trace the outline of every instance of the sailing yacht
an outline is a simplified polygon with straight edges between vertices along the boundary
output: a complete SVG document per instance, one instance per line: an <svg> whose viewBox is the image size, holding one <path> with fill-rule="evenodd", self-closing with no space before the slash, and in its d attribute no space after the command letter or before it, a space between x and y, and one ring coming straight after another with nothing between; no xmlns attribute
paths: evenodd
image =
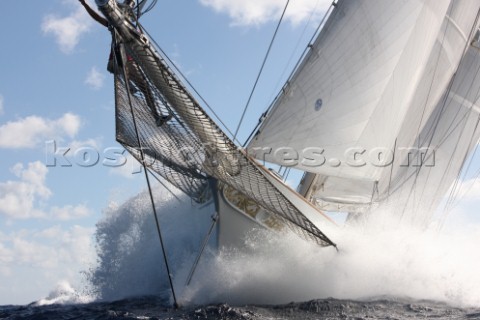
<svg viewBox="0 0 480 320"><path fill-rule="evenodd" d="M335 211L346 212L353 219L376 219L385 213L402 221L426 224L454 181L458 180L466 159L475 147L480 134L479 123L480 63L479 0L340 0L332 2L321 28L244 147L239 146L205 111L206 104L133 16L114 0L96 0L98 7L110 23L115 51L116 139L155 176L160 176L199 203L215 202L215 221L219 246L241 246L247 233L254 228L265 228L277 232L293 231L303 238L323 246L337 246L327 234L335 225L325 212ZM292 167L305 172L298 189L294 190L265 167L265 162ZM172 116L170 120L160 125L155 120L155 113ZM155 102L155 111L147 103L152 97ZM133 78L131 69L137 70Z"/></svg>

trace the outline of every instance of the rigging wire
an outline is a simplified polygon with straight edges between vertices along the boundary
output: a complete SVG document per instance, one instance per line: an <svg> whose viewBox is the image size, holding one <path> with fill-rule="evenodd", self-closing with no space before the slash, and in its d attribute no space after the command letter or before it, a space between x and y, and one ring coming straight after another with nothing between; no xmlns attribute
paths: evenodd
<svg viewBox="0 0 480 320"><path fill-rule="evenodd" d="M445 206L445 214L446 214L456 205L454 201L458 201L458 196L460 192L460 188L459 184L462 179L462 177L465 178L465 174L467 173L470 166L470 164L469 164L463 176L461 173L463 172L459 172L452 187L448 200ZM474 134L472 134L470 141L468 145L470 149L475 141L474 140ZM480 117L478 117L477 120L473 133L477 131L480 121ZM468 151L464 156L462 163L465 163L468 155Z"/></svg>
<svg viewBox="0 0 480 320"><path fill-rule="evenodd" d="M297 50L302 40L303 39L307 29L310 25L314 15L317 10L318 6L319 6L320 0L317 0L317 1L313 10L311 11L308 19L304 26L304 27L295 45L294 49L291 53L289 58L277 82L274 87L274 91L271 95L269 101L272 101L275 97L275 96L278 91L277 87L278 88L283 79L285 74L287 71L288 67L292 61ZM318 27L322 25L323 19L322 19L320 24L319 24L315 30L314 35L318 33ZM311 44L311 40L307 43ZM304 53L302 53L300 57L302 57Z"/></svg>
<svg viewBox="0 0 480 320"><path fill-rule="evenodd" d="M242 115L238 124L235 132L233 136L233 140L235 140L243 121L251 100L254 93L260 77L263 71L265 65L268 58L275 39L282 21L289 4L290 0L287 0L287 1L281 16L277 25L274 33L265 56L258 74L250 94L246 104L243 111Z"/></svg>
<svg viewBox="0 0 480 320"><path fill-rule="evenodd" d="M444 205L443 215L441 219L441 224L444 224L447 216L464 198L468 195L475 184L478 180L480 176L480 167L472 176L469 185L463 188L457 184L451 189L451 193L449 196L449 200L450 204L447 209L448 202ZM474 152L464 173L463 178L465 179L468 172L473 162L474 157L477 155L479 150L478 142L477 140L477 145ZM480 119L480 114L477 120L477 126ZM464 192L461 194L460 194L462 190ZM450 201L450 198L454 199Z"/></svg>
<svg viewBox="0 0 480 320"><path fill-rule="evenodd" d="M183 201L164 183L156 174L156 172L150 169L148 169L148 171L155 179L156 180L177 200L182 203L183 203Z"/></svg>
<svg viewBox="0 0 480 320"><path fill-rule="evenodd" d="M442 106L439 115L435 117L435 125L427 132L426 136L429 137L423 142L419 138L418 145L419 149L426 141L427 143L426 151L430 149L434 135L438 128L438 125L445 113L445 110L453 98L449 99L448 95L452 89L453 82L458 76L457 74L458 66L452 77L443 99ZM452 130L451 128L460 111L459 108L451 122L446 134L437 146L437 148L441 146L451 134L453 134L455 129L460 123L462 120L461 118ZM408 203L417 186L416 185L417 180L423 167L423 163L425 159L420 159L422 164L413 175L415 175L413 185L408 195L407 202ZM450 192L447 203L444 208L443 216L445 216L447 210L446 209L452 201L452 197L455 198L455 185L458 183L462 170L457 175L453 188ZM474 32L480 16L480 11L479 9L474 23L470 31L468 39L471 39ZM447 171L453 161L454 150L451 155L446 169ZM466 162L469 147L463 157L462 166ZM467 41L464 49L464 56L466 52L470 43ZM425 184L419 198L423 198L426 186ZM433 207L435 198L433 198L430 203L429 210ZM459 140L465 129L465 126L458 138L456 146L458 146ZM446 170L441 179L442 183L446 178ZM402 217L405 214L406 206L403 208ZM436 194L438 194L438 188L443 184L439 182ZM465 58L463 56L460 61L459 66ZM430 170L427 174L427 181L430 175ZM466 79L461 79L461 84ZM480 71L477 68L476 74ZM468 90L470 91L472 84ZM426 107L424 106L424 112ZM472 138L475 130L472 134Z"/></svg>
<svg viewBox="0 0 480 320"><path fill-rule="evenodd" d="M147 4L148 0L141 0L137 2L138 3L134 6L133 10L136 11L137 20L144 14L152 10L156 5L158 0L152 0L152 1L148 6L147 8L143 10L143 7Z"/></svg>
<svg viewBox="0 0 480 320"><path fill-rule="evenodd" d="M189 286L193 277L193 276L203 254L206 247L207 246L214 228L218 221L219 217L218 211L216 211L214 215L211 216L212 221L208 231L203 241L199 251L193 264L186 281L186 286Z"/></svg>
<svg viewBox="0 0 480 320"><path fill-rule="evenodd" d="M441 146L445 141L454 131L460 124L463 121L467 121L468 117L472 112L479 98L472 102L472 105L469 112L460 119L457 120L457 123L454 127L453 125L459 115L461 108L458 109L449 126L450 133L446 134L446 135L440 143ZM448 212L447 207L452 204L456 197L455 193L455 189L460 179L461 179L462 171L461 169L458 173L448 198L447 203L444 209L444 215ZM462 168L465 163L467 159L468 153L471 148L473 138L478 126L478 119L477 123L472 133L472 136L468 145L469 146L466 151L463 158L462 163ZM459 134L455 148L450 157L447 168L447 171L450 167L453 161L453 156L460 142L460 139L463 134L465 130L465 125ZM470 40L473 36L474 31L475 32L478 21L480 17L480 10L479 10L476 17L475 21L469 35ZM464 55L461 60L460 63L463 61L467 50L470 44L468 41L464 50ZM476 70L474 79L476 78L480 70L480 65ZM466 94L472 90L473 84L472 82ZM441 113L439 117L443 116L445 105L444 105ZM446 170L442 177L442 181L444 180L447 172ZM463 106L466 100L465 96L461 105ZM429 142L429 148L433 138L433 133L432 137ZM478 97L480 88L476 93L475 96ZM437 124L434 128L434 133L437 129L438 121ZM465 79L464 77L461 81L461 85ZM456 73L455 72L453 79L455 79ZM433 199L430 206L430 208L433 204ZM450 92L451 88L450 86L448 93ZM453 98L453 96L450 100L450 104ZM453 80L452 81L451 85L453 85ZM472 68L473 66L468 67Z"/></svg>
<svg viewBox="0 0 480 320"><path fill-rule="evenodd" d="M329 16L333 8L337 7L337 0L334 0L330 5L309 41L307 46L305 48L300 57L297 61L291 72L284 85L280 91L270 104L269 106L262 115L259 121L243 144L243 147L245 147L254 135L266 116L283 93L284 89L291 80L293 76L298 69L302 61L307 60L307 54L309 53L313 46L314 41L316 37L319 33L321 29L324 25L326 20Z"/></svg>
<svg viewBox="0 0 480 320"><path fill-rule="evenodd" d="M421 116L420 121L418 125L416 133L416 137L419 137L420 133L420 129L426 112L427 106L431 96L431 93L440 62L441 54L440 50L435 60L435 66L432 77L427 94L426 100L423 107ZM424 166L422 165L418 167L415 173L415 177L404 206L401 213L400 218L402 220L406 212L407 206L410 201L411 197L416 195L417 181L420 174L421 168ZM443 32L442 38L440 42L442 49L446 39L447 32L451 24L447 24ZM450 15L454 5L450 5L448 15ZM432 133L427 149L430 147L433 137ZM421 142L418 138L418 149L419 151ZM442 109L445 108L446 102L445 100ZM464 50L465 51L468 45L468 40L466 46ZM456 73L455 72L452 78L455 78ZM435 127L438 125L438 121L437 120ZM450 84L450 90L453 79ZM434 132L436 131L436 127L434 130ZM422 159L419 160L422 161Z"/></svg>
<svg viewBox="0 0 480 320"><path fill-rule="evenodd" d="M196 89L188 79L177 66L173 61L160 46L147 30L142 26L138 20L139 17L144 14L153 9L153 7L157 4L157 0L153 0L153 1L145 10L141 12L141 14L137 16L137 26L142 33L146 34L156 47L160 51L170 64L184 80L200 99L204 103L207 108L220 123L229 134L233 136L232 131L228 127L221 119L210 105ZM142 7L143 7L148 0L143 0L137 4L137 12Z"/></svg>
<svg viewBox="0 0 480 320"><path fill-rule="evenodd" d="M453 82L457 75L455 71L454 73L445 94L445 97L443 98L442 107L439 113L435 118L435 125L429 129L425 135L426 137L424 141L422 141L419 136L418 145L419 149L423 145L428 141L426 149L429 150L432 142L433 137L436 131L440 120L444 115L446 106L452 101L448 97L448 93L451 91ZM409 180L413 176L415 176L413 186L410 190L407 201L408 202L413 192L416 187L416 182L418 178L420 171L422 167L419 167L415 172L409 175L405 178L405 182ZM453 132L455 128L449 133L445 134L444 139L436 146L438 147L442 145L445 141ZM433 155L426 155L425 159L420 159L421 163L423 163ZM455 116L450 125L451 128L460 110L457 110L456 116ZM471 30L469 38L471 37L473 31L476 24L476 21ZM422 197L426 186L424 186L420 198ZM468 43L467 42L464 51L465 53L468 47ZM404 206L402 216L405 211L406 207ZM423 113L425 111L426 104L424 105ZM478 12L477 17L475 21L479 20L478 19ZM431 206L434 204L432 199ZM451 157L449 162L453 161ZM396 188L397 189L401 187L401 185ZM445 173L442 179L443 180L445 176ZM437 68L438 66L438 59L437 61ZM427 178L428 180L428 175L431 173L428 173ZM430 96L430 90L428 94ZM446 130L450 132L450 129ZM462 57L461 62L464 58ZM463 82L464 79L460 80Z"/></svg>
<svg viewBox="0 0 480 320"><path fill-rule="evenodd" d="M445 221L446 217L451 210L457 205L459 201L468 191L463 194L459 196L461 190L460 181L465 179L466 175L470 169L473 159L473 154L466 169L462 172L463 171L458 172L457 176L450 190L450 193L447 200L443 210L442 223ZM480 116L479 114L468 145L467 151L463 157L462 164L466 162L468 154L468 150L470 150L477 141L474 141L475 131L476 133L480 122ZM477 92L477 99L473 102L470 108L470 113L465 116L470 116L474 107L479 101L478 95L480 92L480 88ZM480 66L476 72L475 79L480 71ZM457 146L461 136L460 134L457 141ZM474 183L479 176L475 175ZM466 127L464 127L461 134L462 134ZM459 122L463 121L464 116ZM476 147L474 154L476 153L477 149ZM449 164L450 166L451 158ZM472 187L471 185L469 189Z"/></svg>
<svg viewBox="0 0 480 320"><path fill-rule="evenodd" d="M159 45L156 41L140 23L139 25L140 29L146 34L156 47L162 54L166 58L169 63L183 79L188 85L195 93L205 105L212 114L220 123L229 134L233 137L233 133L232 132L221 119L215 111L203 97L196 89L188 79L166 53ZM231 139L235 142L235 138Z"/></svg>
<svg viewBox="0 0 480 320"><path fill-rule="evenodd" d="M145 158L145 154L141 144L140 137L137 124L132 102L128 79L128 76L125 63L122 63L122 71L125 83L130 111L131 111L134 128L143 166L148 189L155 220L157 230L165 264L170 286L172 293L174 301L174 305L177 309L178 305L177 300L173 284L172 277L170 270L165 247L160 227L160 225L154 199ZM124 47L122 43L118 43L115 35L115 31L113 31L113 38L112 46L120 45L121 56L122 58L126 56ZM116 65L120 66L119 62L115 61ZM114 59L116 60L115 54Z"/></svg>
<svg viewBox="0 0 480 320"><path fill-rule="evenodd" d="M459 134L456 142L455 147L449 159L446 170L442 177L442 181L444 180L448 170L451 166L453 161L454 155L460 143L460 140L465 130L465 123L473 110L473 106L477 104L478 98L472 104L470 108L470 112L460 117L459 113L463 108L458 108L450 123L445 135L440 142L437 147L442 146L450 136L455 133L455 131L463 122L464 126ZM455 197L454 193L456 186L461 178L462 171L459 171L456 178L450 194L447 203L446 208L451 199L453 201ZM465 163L468 155L468 150L470 150L472 141L476 130L475 128L472 133L471 141L469 142L467 150L462 163L463 164ZM469 102L464 96L461 106L466 107L465 102ZM474 78L476 78L480 70L480 68L476 68L476 70ZM439 117L440 118L442 117L445 111L445 106L444 106ZM468 90L467 89L467 94L471 91L473 84L472 82ZM465 79L464 77L461 81L459 86L461 87ZM434 206L433 205L433 201L432 199L430 207ZM449 102L450 104L454 98L452 97ZM432 129L436 130L438 124ZM479 90L477 90L476 96L478 96ZM473 64L469 68L473 68ZM453 79L451 84L453 85ZM452 89L450 88L448 92ZM422 194L423 197L423 191Z"/></svg>
<svg viewBox="0 0 480 320"><path fill-rule="evenodd" d="M387 192L387 202L390 198L390 192L392 180L393 171L394 167L395 155L397 146L397 142L398 138L396 138L394 143L393 154L393 158L390 170L389 179L388 187Z"/></svg>

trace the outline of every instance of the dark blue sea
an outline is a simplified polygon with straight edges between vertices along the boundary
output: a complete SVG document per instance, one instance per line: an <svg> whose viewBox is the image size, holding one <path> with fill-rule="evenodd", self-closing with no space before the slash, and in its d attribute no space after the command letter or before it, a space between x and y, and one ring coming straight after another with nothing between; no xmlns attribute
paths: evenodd
<svg viewBox="0 0 480 320"><path fill-rule="evenodd" d="M216 304L201 306L191 306L174 309L165 305L165 301L156 297L141 297L111 302L94 302L86 304L36 306L34 304L26 306L6 306L0 307L0 319L30 319L34 320L49 319L166 319L235 319L255 320L259 319L354 319L480 319L480 308L460 308L441 303L429 301L412 301L396 299L377 299L370 301L362 301L327 299L277 305L250 305L234 306L226 304Z"/></svg>
<svg viewBox="0 0 480 320"><path fill-rule="evenodd" d="M83 279L81 286L64 283L52 290L50 294L28 305L18 306L0 306L0 319L480 319L480 227L472 224L448 228L439 233L438 228L393 227L383 224L366 227L343 226L332 230L325 230L337 243L339 250L324 248L306 242L291 234L274 234L254 229L238 248L215 250L215 233L196 269L191 282L187 286L186 281L203 239L209 228L213 209L207 206L196 207L187 199L174 199L165 194L155 194L161 200L157 206L173 282L180 309L174 309L172 296L147 193L142 193L124 204L110 206L96 226L97 263L82 271Z"/></svg>

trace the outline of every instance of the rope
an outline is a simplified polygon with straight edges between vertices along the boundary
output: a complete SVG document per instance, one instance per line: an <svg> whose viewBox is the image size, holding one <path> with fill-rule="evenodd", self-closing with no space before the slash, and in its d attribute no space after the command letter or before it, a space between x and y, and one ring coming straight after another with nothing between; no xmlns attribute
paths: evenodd
<svg viewBox="0 0 480 320"><path fill-rule="evenodd" d="M395 156L397 145L397 140L398 138L395 139L395 140L393 152L393 159L391 164L391 168L389 178L388 188L387 197L387 201L388 201L390 197L390 193L392 178L394 166L395 160Z"/></svg>
<svg viewBox="0 0 480 320"><path fill-rule="evenodd" d="M287 0L287 1L281 16L274 33L266 54L263 61L259 72L257 76L256 80L252 89L249 97L245 106L241 117L239 123L233 136L233 140L235 141L237 135L242 123L244 119L244 117L248 108L253 95L264 67L268 58L270 52L278 31L286 11L290 0Z"/></svg>
<svg viewBox="0 0 480 320"><path fill-rule="evenodd" d="M149 1L147 0L139 0L141 1L137 1L137 3L133 9L133 10L137 12L135 13L137 21L143 14L144 14L148 12L154 8L157 3L158 0L152 0L152 1L148 6L147 8L143 10L143 8L146 4Z"/></svg>
<svg viewBox="0 0 480 320"><path fill-rule="evenodd" d="M432 77L427 94L426 100L423 106L422 112L416 133L416 137L419 137L420 130L431 94L436 75L437 74L441 56L441 52L440 50L436 58L434 71ZM416 190L417 186L417 182L420 172L423 167L422 159L420 157L420 162L421 164L416 171L414 180L401 214L399 219L403 219L407 208L407 204L409 203L412 196ZM434 126L433 132L430 138L428 143L427 150L430 148L433 137L437 127L440 120L441 115L437 120ZM450 24L447 24L444 29L442 39L440 42L442 48L443 48L446 37ZM446 100L450 91L453 80L451 80L442 109L444 109L446 104ZM450 5L450 8L448 10L447 15L448 17L453 9L453 5ZM420 151L421 142L418 138L417 146ZM465 51L468 45L468 40L464 50ZM455 78L456 72L455 72L452 78L453 79ZM423 195L424 188L422 192Z"/></svg>
<svg viewBox="0 0 480 320"><path fill-rule="evenodd" d="M334 0L331 4L328 9L325 13L323 17L309 41L308 44L303 51L289 75L284 85L280 91L270 104L266 111L261 115L260 119L257 124L243 144L243 147L245 147L257 131L260 126L265 118L272 108L277 100L279 99L283 92L285 87L291 80L293 76L300 66L301 62L305 60L307 55L312 48L316 38L319 33L320 29L324 26L326 20L329 16L333 8L337 7L337 0Z"/></svg>
<svg viewBox="0 0 480 320"><path fill-rule="evenodd" d="M465 59L465 55L471 42L467 41L464 48L464 54L461 59L459 65L458 65L448 89L442 109L439 118L434 127L430 140L428 144L428 148L430 148L433 137L437 129L438 124L443 116L446 108L453 98L452 97L448 103L447 98L451 90L453 85L453 81L457 78L457 72L459 67ZM449 136L454 133L456 127L469 115L466 115L460 119L456 120L459 122L452 129L452 126L460 112L459 108L456 113L449 126L450 133L447 133L440 143L441 146ZM465 127L463 127L457 139L457 143L454 149L451 154L447 167L442 177L441 182L445 179L448 168L450 168L455 153L460 142L460 138L465 130ZM470 31L468 39L472 39L473 36L480 17L480 10L478 10L474 23ZM453 185L452 190L453 191L456 185L461 174L462 171L458 172L456 180ZM462 161L462 168L467 158L469 148L468 148L464 157ZM452 195L451 193L448 198L446 206L450 203ZM473 106L478 102L474 100L470 113L473 111ZM472 82L467 92L470 92L473 86ZM463 82L466 78L462 78L460 83L463 87ZM473 136L476 130L476 126L472 134L471 140L473 139ZM476 69L475 77L479 72L479 68ZM422 197L425 190L425 186L422 191L421 196ZM433 204L433 198L430 204L430 209ZM465 102L466 98L464 98L462 104ZM430 172L429 172L426 179L428 179ZM476 96L478 96L479 91L477 91ZM472 145L470 140L469 145ZM478 127L478 121L476 125Z"/></svg>
<svg viewBox="0 0 480 320"><path fill-rule="evenodd" d="M283 81L284 77L285 76L294 57L294 56L298 49L304 37L307 30L310 25L319 5L320 1L321 0L317 0L317 1L313 10L311 10L309 17L296 43L294 48L291 53L287 62L275 86L274 85L274 90L270 96L269 101L273 101L279 90L278 88ZM321 21L319 26L318 25L314 32L314 36L318 32L318 28L322 23ZM311 44L311 39L310 41L306 44ZM301 58L303 55L303 51L300 56ZM295 66L298 61L298 59L295 63Z"/></svg>
<svg viewBox="0 0 480 320"><path fill-rule="evenodd" d="M148 169L149 173L169 192L172 196L180 202L183 203L183 202L168 186L157 176L155 171Z"/></svg>
<svg viewBox="0 0 480 320"><path fill-rule="evenodd" d="M425 141L418 141L418 145L419 147L425 143L427 143L426 150L428 151L431 146L433 138L437 130L440 120L444 117L445 111L453 98L447 98L452 88L454 80L458 79L457 71L465 57L466 52L470 43L467 41L464 48L464 55L461 59L451 79L443 100L441 109L439 114L435 119L435 125L427 132ZM422 166L418 167L415 173L409 176L405 181L414 176L413 185L408 195L407 204L417 188L417 180L423 167L423 165L432 155L428 156L426 155L425 159L420 159ZM454 117L451 121L448 131L440 142L438 143L437 148L441 146L451 134L453 134L455 129L463 119L458 120L458 122L452 129L452 127L461 109L458 109ZM457 139L457 145L451 155L446 169L441 179L442 183L440 183L434 195L438 195L439 189L445 179L448 169L451 165L452 161L459 142ZM480 16L480 11L479 9L474 23L470 31L468 39L472 37ZM451 191L443 211L444 211L443 215L445 216L447 207L451 201L452 193L454 189ZM435 198L434 196L430 201L429 208L431 210L434 204ZM420 198L423 198L426 186L426 183L420 193ZM465 162L467 154L463 156L462 167ZM401 216L405 215L406 203ZM427 182L430 177L430 170L427 174ZM462 84L465 78L460 80ZM429 219L425 215L423 219ZM456 183L455 181L453 188L455 188ZM462 130L462 134L465 129L464 127ZM458 138L460 140L461 133ZM468 93L472 86L471 84ZM479 69L475 72L478 73ZM457 174L461 174L461 170L460 172ZM400 185L397 189L401 187Z"/></svg>
<svg viewBox="0 0 480 320"><path fill-rule="evenodd" d="M314 241L323 246L330 244L332 242L312 223L286 198L275 187L275 185L266 178L259 167L251 160L238 150L236 145L219 129L217 143L225 147L227 152L233 156L238 156L245 160L238 175L234 176L225 175L223 169L219 170L214 166L208 174L219 179L244 193L257 202L262 206L269 208L276 214L284 218L288 219L293 230L302 237ZM212 121L196 103L173 73L169 66L165 64L164 59L158 57L158 59L152 67L151 71L153 76L158 76L158 83L155 84L158 90L164 90L165 94L178 95L184 95L185 99L175 98L176 96L172 98L172 103L178 104L177 109L186 113L191 104L195 105L196 115L184 114L185 120L189 122L189 125L198 126L197 130L201 135L203 129L213 125ZM139 55L156 53L143 51L142 47L136 47L134 43L134 53ZM198 168L203 168L205 164L203 159L192 159L196 161ZM130 136L134 139L135 133L131 124L131 132ZM160 82L165 76L167 83ZM231 164L224 162L225 168ZM122 94L126 96L126 91ZM125 100L125 105L129 102ZM304 229L309 229L309 231L304 231ZM259 188L255 186L262 186Z"/></svg>
<svg viewBox="0 0 480 320"><path fill-rule="evenodd" d="M200 250L194 262L187 278L186 285L186 286L190 285L192 279L201 257L209 241L214 228L217 222L219 217L218 212L214 212L216 213L211 217L212 221L212 222L200 248Z"/></svg>
<svg viewBox="0 0 480 320"><path fill-rule="evenodd" d="M125 51L123 44L120 46L121 54L121 58L125 61L122 65L122 71L125 81L126 90L134 127L135 132L139 150L141 157L142 163L149 192L149 195L155 220L158 235L168 276L170 286L174 300L174 304L175 308L178 308L178 305L170 271L163 239L161 232L160 225L154 199L145 159L145 155L141 143L132 101L131 96L129 85L127 72L126 67L126 59L122 58L126 56ZM117 44L114 34L114 45L118 45ZM116 65L118 66L117 60Z"/></svg>
<svg viewBox="0 0 480 320"><path fill-rule="evenodd" d="M216 113L213 109L203 97L196 89L187 78L165 52L159 45L156 41L140 23L139 25L140 29L146 34L156 47L162 54L167 60L169 63L183 79L188 85L195 93L205 105L212 114L219 122L229 134L233 137L233 133L226 125ZM231 139L234 141L236 139Z"/></svg>

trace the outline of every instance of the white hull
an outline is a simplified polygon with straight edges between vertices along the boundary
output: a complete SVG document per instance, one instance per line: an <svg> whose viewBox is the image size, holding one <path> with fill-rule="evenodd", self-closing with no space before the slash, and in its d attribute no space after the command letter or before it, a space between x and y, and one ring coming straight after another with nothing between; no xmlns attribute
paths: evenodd
<svg viewBox="0 0 480 320"><path fill-rule="evenodd" d="M224 248L243 248L247 236L250 231L259 228L264 229L265 227L262 223L255 218L243 212L229 201L224 194L223 190L219 190L218 203L218 207L219 219L217 227L218 247L219 249Z"/></svg>
<svg viewBox="0 0 480 320"><path fill-rule="evenodd" d="M218 209L219 219L217 227L218 243L218 248L228 247L241 249L244 245L246 239L251 231L257 229L267 229L278 232L287 230L286 221L280 219L262 208L254 201L246 197L238 191L227 186L218 189ZM335 223L329 218L304 199L303 197L280 180L263 167L261 167L264 174L271 183L297 208L307 217L319 227L326 229L335 227Z"/></svg>

